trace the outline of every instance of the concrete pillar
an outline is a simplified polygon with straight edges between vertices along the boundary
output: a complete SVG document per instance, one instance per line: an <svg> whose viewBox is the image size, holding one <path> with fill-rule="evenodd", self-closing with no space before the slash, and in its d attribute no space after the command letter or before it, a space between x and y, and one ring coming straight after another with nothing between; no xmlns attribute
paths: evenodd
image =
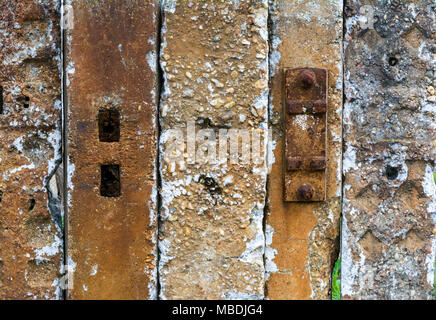
<svg viewBox="0 0 436 320"><path fill-rule="evenodd" d="M68 261L74 272L73 287L69 288L69 299L147 299L156 297L156 224L157 188L156 184L157 90L157 41L159 17L158 2L145 0L87 1L82 0L67 1L73 10L74 24L67 30L66 45L66 107L68 111L67 135L68 169Z"/></svg>
<svg viewBox="0 0 436 320"><path fill-rule="evenodd" d="M60 72L61 68L60 51L59 1L17 0L19 1L1 1L0 6L0 198L0 299L58 299L62 297L60 283L63 245L60 195L62 187L58 188L55 174L61 159L61 140L60 121L61 117Z"/></svg>
<svg viewBox="0 0 436 320"><path fill-rule="evenodd" d="M224 299L247 298L257 299L264 297L264 236L262 224L266 193L266 163L265 144L267 137L268 72L268 34L267 27L268 7L266 1L218 1L180 0L165 2L162 33L161 64L165 81L160 110L160 119L162 130L160 141L161 154L162 204L160 215L160 298L165 299ZM236 129L244 138L239 147L242 151L242 156L229 158L232 142L238 141ZM253 140L260 143L260 152L258 158L252 159L254 152L250 152L250 144L254 148ZM216 159L212 154L216 149ZM208 145L208 152L203 152Z"/></svg>
<svg viewBox="0 0 436 320"><path fill-rule="evenodd" d="M371 6L365 1L351 1L346 6L345 62L344 153L343 170L344 174L342 244L342 296L347 299L430 299L434 280L436 195L433 174L435 170L435 81L434 2L430 1L377 1Z"/></svg>
<svg viewBox="0 0 436 320"><path fill-rule="evenodd" d="M342 136L341 130L342 108L342 1L300 1L278 0L273 2L270 8L271 42L270 67L271 84L270 111L270 125L272 129L271 157L269 159L270 172L268 192L269 199L268 214L266 221L266 259L267 295L268 299L328 299L329 295L331 271L339 252L339 225L341 198L341 164ZM299 68L299 66L328 69L327 144L326 201L318 202L284 202L284 179L285 167L283 160L285 138L284 133L284 68Z"/></svg>

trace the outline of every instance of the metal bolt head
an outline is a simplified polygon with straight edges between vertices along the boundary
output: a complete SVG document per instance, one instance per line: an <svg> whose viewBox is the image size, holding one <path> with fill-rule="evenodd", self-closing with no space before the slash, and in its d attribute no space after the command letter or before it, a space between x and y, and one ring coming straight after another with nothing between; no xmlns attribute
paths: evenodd
<svg viewBox="0 0 436 320"><path fill-rule="evenodd" d="M316 82L316 76L314 72L310 70L302 70L299 75L299 79L301 82L303 86L303 87L308 88L312 87Z"/></svg>
<svg viewBox="0 0 436 320"><path fill-rule="evenodd" d="M308 201L312 198L314 193L314 189L312 185L308 184L303 184L305 185L300 186L297 191L299 197L303 200Z"/></svg>

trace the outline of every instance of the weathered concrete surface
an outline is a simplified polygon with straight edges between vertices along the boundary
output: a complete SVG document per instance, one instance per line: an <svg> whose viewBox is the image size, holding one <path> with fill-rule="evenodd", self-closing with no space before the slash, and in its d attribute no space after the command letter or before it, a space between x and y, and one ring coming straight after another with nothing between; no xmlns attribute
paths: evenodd
<svg viewBox="0 0 436 320"><path fill-rule="evenodd" d="M329 299L329 292L331 271L339 250L339 227L341 188L341 148L342 77L342 1L298 1L280 0L272 2L270 9L271 33L270 75L271 79L270 116L270 124L272 131L271 156L269 157L270 173L268 192L268 215L266 221L266 255L267 298L272 299ZM327 69L329 80L328 92L327 137L327 197L325 202L302 203L283 202L283 171L285 167L283 160L284 139L282 126L284 93L284 68L297 68L300 67L314 67Z"/></svg>
<svg viewBox="0 0 436 320"><path fill-rule="evenodd" d="M0 174L0 299L58 299L62 296L59 285L62 256L62 247L61 218L59 205L58 192L53 176L60 158L61 141L60 126L61 100L60 93L60 36L59 17L60 1L19 0L19 1L0 1Z"/></svg>
<svg viewBox="0 0 436 320"><path fill-rule="evenodd" d="M344 185L342 241L342 294L344 299L430 299L434 279L436 200L433 172L435 168L436 130L434 83L435 57L435 2L426 1L347 1L346 12L345 82L344 131L345 152L344 157ZM374 14L374 28L368 27L368 21L358 13L365 11ZM362 9L367 3L373 6Z"/></svg>
<svg viewBox="0 0 436 320"><path fill-rule="evenodd" d="M134 0L95 1L76 0L71 2L74 13L74 28L68 31L66 42L66 60L68 123L68 254L69 264L75 267L73 288L69 288L68 299L141 299L156 298L156 207L157 197L155 164L156 160L157 95L156 53L159 13L159 5L154 1ZM114 142L101 142L98 123L99 111L111 110L120 114L120 139ZM114 170L102 170L100 165L119 165L120 181L111 181ZM116 122L107 124L103 132L114 138ZM109 181L105 192L113 197L103 196L102 181ZM120 196L113 192L117 182L121 184ZM101 177L101 171L110 175Z"/></svg>
<svg viewBox="0 0 436 320"><path fill-rule="evenodd" d="M163 22L161 60L165 83L160 112L162 132L160 143L161 151L162 200L160 233L159 238L161 299L213 299L262 298L264 294L264 237L262 226L266 186L266 156L262 149L259 162L231 164L228 158L218 161L190 163L186 157L190 153L187 148L178 163L165 161L171 152L171 129L179 128L183 131L182 146L186 140L186 130L188 121L196 123L197 133L201 128L212 129L218 137L219 129L244 129L261 135L263 147L267 136L268 75L268 57L267 6L266 1L166 1ZM197 137L199 146L204 139Z"/></svg>

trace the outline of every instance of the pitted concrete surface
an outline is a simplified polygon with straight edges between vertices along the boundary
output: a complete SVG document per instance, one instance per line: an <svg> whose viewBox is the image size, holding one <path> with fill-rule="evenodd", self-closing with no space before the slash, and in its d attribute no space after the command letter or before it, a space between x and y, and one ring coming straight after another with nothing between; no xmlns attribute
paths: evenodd
<svg viewBox="0 0 436 320"><path fill-rule="evenodd" d="M435 169L435 101L434 97L435 43L435 3L431 1L399 1L379 2L363 9L367 1L349 1L346 7L345 70L344 142L345 146L344 163L342 250L342 296L348 299L431 299L434 276L435 247L436 197L433 176ZM373 14L373 25L368 24L368 17Z"/></svg>
<svg viewBox="0 0 436 320"><path fill-rule="evenodd" d="M0 92L1 96L0 115L0 299L59 299L62 295L60 284L63 244L61 231L62 225L60 195L62 191L61 182L57 183L55 173L61 158L61 137L60 122L62 109L60 90L61 80L60 37L59 16L60 4L56 1L18 0L20 1L1 1L0 6Z"/></svg>
<svg viewBox="0 0 436 320"><path fill-rule="evenodd" d="M166 1L163 21L161 55L161 64L165 80L160 110L162 133L160 141L162 189L161 227L159 231L161 299L225 299L248 298L256 299L264 297L264 236L262 224L266 192L266 166L265 141L267 137L268 73L268 32L267 27L268 7L265 1L237 1L233 2L203 1ZM181 129L185 136L189 121L195 122L195 130L212 129L218 138L219 129L245 129L262 137L262 151L259 163L231 164L230 159L202 164L186 161L168 162L164 160L170 151L171 142L168 138L172 129Z"/></svg>

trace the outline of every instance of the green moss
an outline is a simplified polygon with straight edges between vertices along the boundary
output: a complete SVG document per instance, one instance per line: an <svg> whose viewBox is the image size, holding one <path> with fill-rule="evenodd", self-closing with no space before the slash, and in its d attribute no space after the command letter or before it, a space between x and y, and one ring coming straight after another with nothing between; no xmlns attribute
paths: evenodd
<svg viewBox="0 0 436 320"><path fill-rule="evenodd" d="M436 261L435 259L434 268L434 282L432 295L436 297ZM436 177L435 179L435 184L436 182Z"/></svg>
<svg viewBox="0 0 436 320"><path fill-rule="evenodd" d="M341 264L341 260L339 257L334 266L332 276L332 300L341 300L341 282L340 278Z"/></svg>

